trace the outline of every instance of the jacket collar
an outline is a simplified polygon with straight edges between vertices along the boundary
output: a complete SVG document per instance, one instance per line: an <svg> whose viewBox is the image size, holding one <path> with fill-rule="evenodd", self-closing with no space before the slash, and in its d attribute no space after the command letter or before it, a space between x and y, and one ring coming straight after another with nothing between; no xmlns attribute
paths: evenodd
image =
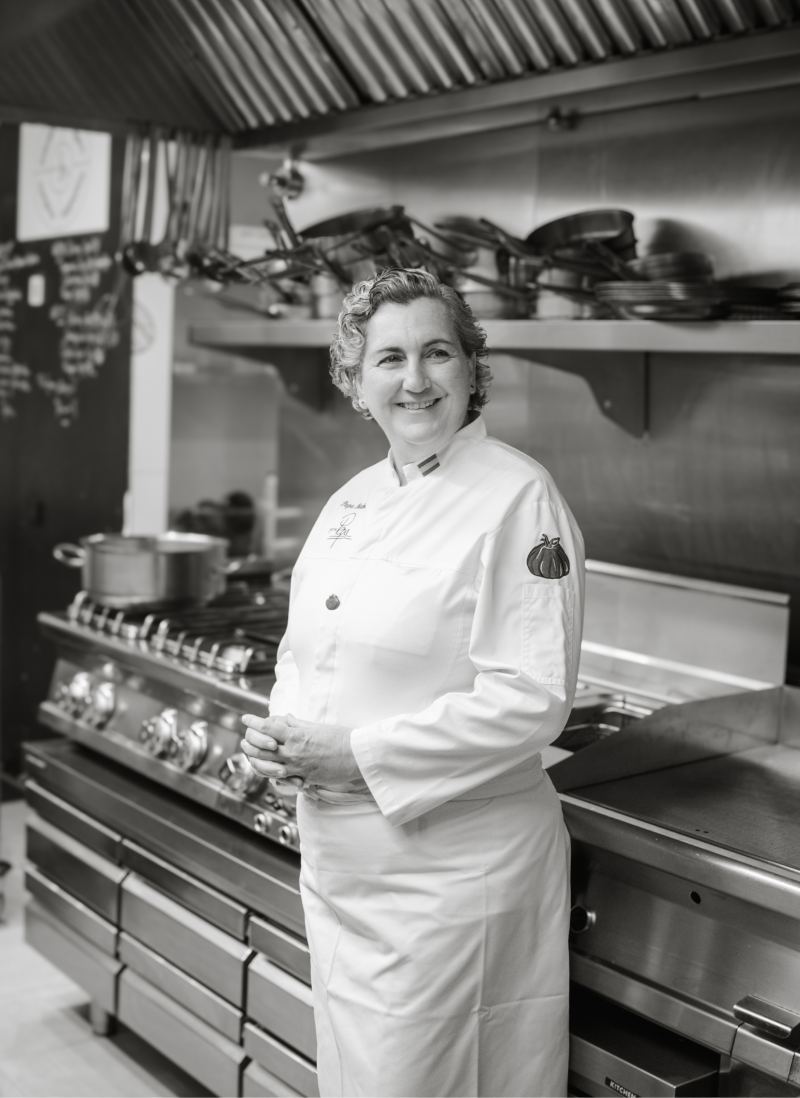
<svg viewBox="0 0 800 1098"><path fill-rule="evenodd" d="M430 455L418 463L410 463L402 467L403 473L408 482L421 479L428 476L443 465L447 466L465 444L481 441L487 437L487 430L482 416L479 412L473 420L459 430L447 445L438 452ZM400 483L391 449L388 455L389 467L393 481Z"/></svg>

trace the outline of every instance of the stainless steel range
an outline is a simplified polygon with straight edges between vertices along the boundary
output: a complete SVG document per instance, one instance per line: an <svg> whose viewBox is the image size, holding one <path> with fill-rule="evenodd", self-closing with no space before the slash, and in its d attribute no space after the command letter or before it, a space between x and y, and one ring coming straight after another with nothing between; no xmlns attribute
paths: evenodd
<svg viewBox="0 0 800 1098"><path fill-rule="evenodd" d="M246 712L267 715L277 648L287 623L288 593L271 587L251 589L241 586L208 607L167 614L116 611L94 604L81 592L65 614L42 614L39 619L44 634L57 643L58 659L48 698L39 709L41 723L220 813L290 848L299 849L293 797L279 796L253 771L239 745L244 732L240 717Z"/></svg>
<svg viewBox="0 0 800 1098"><path fill-rule="evenodd" d="M571 1085L574 1094L798 1094L800 1085L800 859L794 855L793 793L800 793L798 693L782 688L788 619L786 597L589 562L583 655L575 707L560 739L543 753L561 796L573 841L573 1000ZM29 798L40 816L31 824L29 886L37 900L27 920L30 940L88 988L100 1028L114 1014L198 1077L214 1093L315 1094L315 1048L298 880L299 848L292 798L279 798L257 778L239 749L244 711L266 715L274 662L288 607L287 592L268 588L233 592L208 608L170 616L115 614L78 596L66 614L42 614L41 628L57 645L58 661L40 719L69 740L29 749Z"/></svg>

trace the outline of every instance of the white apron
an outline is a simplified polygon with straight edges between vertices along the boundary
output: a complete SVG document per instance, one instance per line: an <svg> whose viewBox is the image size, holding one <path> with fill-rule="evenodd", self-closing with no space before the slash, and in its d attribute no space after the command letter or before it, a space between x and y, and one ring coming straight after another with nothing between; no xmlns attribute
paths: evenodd
<svg viewBox="0 0 800 1098"><path fill-rule="evenodd" d="M404 825L393 827L373 804L334 805L299 797L298 813L303 841L302 892L311 951L320 1094L349 1096L565 1096L568 1060L568 842L558 799L548 777L539 770L535 788L490 799L452 801Z"/></svg>
<svg viewBox="0 0 800 1098"><path fill-rule="evenodd" d="M579 529L548 474L535 461L488 436L480 417L457 434L446 450L404 470L409 483L402 488L389 459L365 470L332 496L314 527L294 569L288 630L280 647L270 711L352 728L351 744L364 780L345 790L319 790L320 801L301 795L298 812L303 860L301 881L312 960L321 1095L563 1095L566 1086L568 862L566 836L556 795L541 769L540 750L559 736L571 708L580 653L583 597L583 545Z"/></svg>

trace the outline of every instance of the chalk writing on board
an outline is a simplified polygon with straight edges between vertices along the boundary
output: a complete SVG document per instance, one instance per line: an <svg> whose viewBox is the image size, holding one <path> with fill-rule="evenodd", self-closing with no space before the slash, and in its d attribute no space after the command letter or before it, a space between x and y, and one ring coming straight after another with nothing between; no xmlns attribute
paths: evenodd
<svg viewBox="0 0 800 1098"><path fill-rule="evenodd" d="M64 427L71 425L79 415L79 384L97 378L109 351L120 342L115 312L124 280L111 255L104 249L105 237L101 233L22 246L13 241L0 242L0 420L16 416L18 398L37 390L51 402L56 419ZM30 367L15 356L14 341L19 342L21 309L35 309L35 320L55 336L55 345L46 333L46 344L54 350L46 369L37 369L34 376ZM30 282L32 269L39 267L36 287ZM36 329L41 347L41 327ZM41 350L35 354L41 360Z"/></svg>
<svg viewBox="0 0 800 1098"><path fill-rule="evenodd" d="M52 246L52 254L60 273L59 295L62 300L78 304L89 305L94 292L99 288L102 276L115 264L113 258L102 251L102 239L99 235L82 239L57 241Z"/></svg>
<svg viewBox="0 0 800 1098"><path fill-rule="evenodd" d="M114 270L114 260L103 248L103 238L99 235L55 241L51 246L51 255L59 274L58 301L50 306L47 316L59 330L58 357L61 376L37 372L37 385L51 399L56 418L62 426L69 426L79 415L78 382L96 378L106 359L107 352L119 342L115 313L118 289L102 293L104 277Z"/></svg>
<svg viewBox="0 0 800 1098"><path fill-rule="evenodd" d="M14 338L17 328L16 308L23 297L23 291L12 283L12 275L16 272L25 270L39 264L41 258L34 252L14 253L15 242L0 242L0 420L16 417L16 400L19 395L30 393L32 377L30 367L15 360Z"/></svg>
<svg viewBox="0 0 800 1098"><path fill-rule="evenodd" d="M37 372L36 381L40 389L51 399L56 419L64 426L69 426L78 416L77 382L68 380L64 378L53 377L42 372Z"/></svg>

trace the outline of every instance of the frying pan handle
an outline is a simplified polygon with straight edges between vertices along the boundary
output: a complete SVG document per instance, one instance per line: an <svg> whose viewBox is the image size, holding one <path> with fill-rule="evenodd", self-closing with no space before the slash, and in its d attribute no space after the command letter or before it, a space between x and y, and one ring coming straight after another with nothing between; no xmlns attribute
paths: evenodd
<svg viewBox="0 0 800 1098"><path fill-rule="evenodd" d="M81 547L72 543L59 543L52 549L52 554L55 559L66 566L74 568L81 568L85 562L86 554L85 550Z"/></svg>

